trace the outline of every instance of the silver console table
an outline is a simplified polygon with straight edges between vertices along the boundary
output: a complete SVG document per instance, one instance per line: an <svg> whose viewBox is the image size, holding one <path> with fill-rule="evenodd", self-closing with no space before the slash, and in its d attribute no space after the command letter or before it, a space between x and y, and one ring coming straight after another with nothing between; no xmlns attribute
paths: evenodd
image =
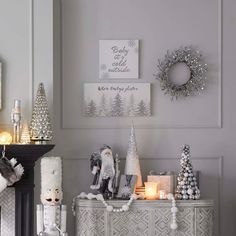
<svg viewBox="0 0 236 236"><path fill-rule="evenodd" d="M144 200L138 200L133 202L128 212L122 212L115 213L107 212L102 203L96 200L76 199L76 236L173 236L171 235L180 236L213 236L213 220L214 204L213 200L178 201L176 206L180 209L177 215L178 228L175 232L170 229L171 217L172 215L170 210L171 206L171 202L167 200L150 201ZM125 201L112 200L108 203L114 206L119 207L123 205Z"/></svg>

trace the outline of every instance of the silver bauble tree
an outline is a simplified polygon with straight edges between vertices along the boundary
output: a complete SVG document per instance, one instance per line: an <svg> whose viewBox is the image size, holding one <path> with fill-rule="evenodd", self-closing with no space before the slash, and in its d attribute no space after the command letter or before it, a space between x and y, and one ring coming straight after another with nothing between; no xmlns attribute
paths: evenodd
<svg viewBox="0 0 236 236"><path fill-rule="evenodd" d="M181 169L177 178L177 183L176 198L182 200L195 200L200 198L200 191L197 185L197 181L195 175L194 177L193 169L192 165L190 161L190 146L188 145L184 145L182 149L181 160L180 159Z"/></svg>
<svg viewBox="0 0 236 236"><path fill-rule="evenodd" d="M30 134L31 140L36 142L39 143L43 143L46 141L50 141L52 138L52 127L50 119L46 96L43 83L40 83L38 88L36 97L33 110L31 123L30 124Z"/></svg>
<svg viewBox="0 0 236 236"><path fill-rule="evenodd" d="M136 187L144 186L143 185L141 173L139 158L137 150L136 140L135 136L135 132L133 122L132 124L130 134L129 144L126 158L125 171L124 171L126 175L137 175L137 182Z"/></svg>

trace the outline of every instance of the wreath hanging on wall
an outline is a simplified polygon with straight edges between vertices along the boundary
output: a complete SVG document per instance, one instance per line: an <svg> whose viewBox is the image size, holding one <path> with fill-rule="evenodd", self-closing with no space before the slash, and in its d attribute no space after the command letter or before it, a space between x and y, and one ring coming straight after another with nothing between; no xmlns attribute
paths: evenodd
<svg viewBox="0 0 236 236"><path fill-rule="evenodd" d="M158 66L160 72L154 76L160 81L161 90L163 90L165 94L169 94L172 100L181 97L185 97L193 95L198 94L205 88L206 84L206 80L207 64L204 64L202 60L202 56L199 51L194 49L190 46L182 47L172 52L167 51L164 60L158 60ZM180 85L174 82L170 78L169 73L172 67L179 63L183 63L189 68L190 72L190 76L186 83Z"/></svg>

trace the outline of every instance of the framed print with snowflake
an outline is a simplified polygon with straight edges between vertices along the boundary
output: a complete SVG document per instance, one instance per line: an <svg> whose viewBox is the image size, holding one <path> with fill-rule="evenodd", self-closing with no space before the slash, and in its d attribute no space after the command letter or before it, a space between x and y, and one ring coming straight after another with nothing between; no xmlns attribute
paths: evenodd
<svg viewBox="0 0 236 236"><path fill-rule="evenodd" d="M117 198L125 199L129 199L130 197L134 192L135 187L137 180L137 176L135 175L121 175L120 181L119 188L117 196Z"/></svg>
<svg viewBox="0 0 236 236"><path fill-rule="evenodd" d="M84 109L83 114L88 117L98 117L96 116L105 117L127 117L131 116L135 117L146 116L150 116L150 83L84 83L84 94L83 105Z"/></svg>
<svg viewBox="0 0 236 236"><path fill-rule="evenodd" d="M100 40L99 43L99 78L104 79L110 79L115 78L113 79L128 78L139 78L139 40Z"/></svg>

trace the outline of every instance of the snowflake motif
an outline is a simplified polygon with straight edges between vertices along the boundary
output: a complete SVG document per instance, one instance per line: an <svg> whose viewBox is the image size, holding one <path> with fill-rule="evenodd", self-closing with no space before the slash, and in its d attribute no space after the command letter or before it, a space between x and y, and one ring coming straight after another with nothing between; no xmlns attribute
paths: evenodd
<svg viewBox="0 0 236 236"><path fill-rule="evenodd" d="M107 79L105 78L110 78L110 77L109 73L105 72L102 74L102 78Z"/></svg>
<svg viewBox="0 0 236 236"><path fill-rule="evenodd" d="M136 44L135 40L129 40L128 42L128 46L132 48L136 46Z"/></svg>
<svg viewBox="0 0 236 236"><path fill-rule="evenodd" d="M102 70L106 70L107 68L106 64L102 64L100 68Z"/></svg>

